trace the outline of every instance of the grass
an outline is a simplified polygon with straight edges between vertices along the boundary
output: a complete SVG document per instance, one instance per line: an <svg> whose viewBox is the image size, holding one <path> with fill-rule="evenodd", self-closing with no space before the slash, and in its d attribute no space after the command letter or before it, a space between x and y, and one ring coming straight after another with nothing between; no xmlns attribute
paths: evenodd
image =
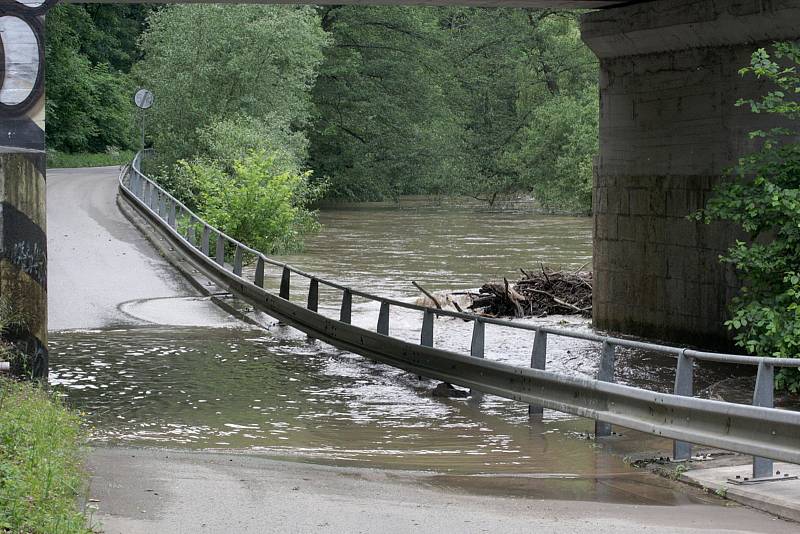
<svg viewBox="0 0 800 534"><path fill-rule="evenodd" d="M83 444L86 436L81 428L79 415L65 407L59 399L35 383L17 382L0 378L0 532L35 534L59 534L90 533L85 516L78 508L78 498L86 489L86 475L83 469Z"/></svg>
<svg viewBox="0 0 800 534"><path fill-rule="evenodd" d="M134 151L119 151L104 153L78 153L72 154L52 150L47 152L47 168L77 168L107 166L116 166L128 163L134 158Z"/></svg>

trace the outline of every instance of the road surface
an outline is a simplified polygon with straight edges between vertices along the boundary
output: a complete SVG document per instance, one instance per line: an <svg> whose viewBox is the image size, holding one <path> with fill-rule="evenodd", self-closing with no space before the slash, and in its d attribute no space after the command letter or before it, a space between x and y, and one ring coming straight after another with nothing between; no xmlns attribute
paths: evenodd
<svg viewBox="0 0 800 534"><path fill-rule="evenodd" d="M436 475L428 473L323 466L272 460L255 456L114 448L96 450L91 458L92 480L91 495L100 512L96 517L107 534L198 533L434 533L461 534L489 532L493 534L530 533L690 533L771 532L785 534L797 526L740 506L684 504L675 506L626 505L479 494L435 483Z"/></svg>
<svg viewBox="0 0 800 534"><path fill-rule="evenodd" d="M88 329L147 324L206 325L224 325L233 321L206 299L200 299L198 293L154 248L120 211L116 203L118 166L86 169L55 169L47 171L48 287L48 330Z"/></svg>

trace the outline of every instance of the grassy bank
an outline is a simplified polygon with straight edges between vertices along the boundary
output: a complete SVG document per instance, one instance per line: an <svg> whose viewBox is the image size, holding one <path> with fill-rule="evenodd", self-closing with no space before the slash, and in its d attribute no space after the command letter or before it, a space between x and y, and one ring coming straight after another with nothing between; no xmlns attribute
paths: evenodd
<svg viewBox="0 0 800 534"><path fill-rule="evenodd" d="M111 153L77 153L73 154L56 151L47 151L47 168L73 168L94 167L122 165L128 163L134 158L134 151L122 151Z"/></svg>
<svg viewBox="0 0 800 534"><path fill-rule="evenodd" d="M82 464L83 460L82 447L84 436L78 415L68 409L56 398L44 390L30 383L19 383L0 378L0 532L41 534L50 533L67 534L92 532L86 527L87 519L78 510L77 499L87 486Z"/></svg>

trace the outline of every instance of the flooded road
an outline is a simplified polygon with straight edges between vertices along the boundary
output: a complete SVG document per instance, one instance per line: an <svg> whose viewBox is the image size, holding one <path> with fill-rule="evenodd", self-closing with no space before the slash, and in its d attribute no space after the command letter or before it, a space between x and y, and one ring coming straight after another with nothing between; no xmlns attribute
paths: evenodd
<svg viewBox="0 0 800 534"><path fill-rule="evenodd" d="M59 387L69 403L85 412L96 444L234 451L334 465L387 467L440 473L432 484L534 494L548 491L551 498L659 504L685 502L688 497L659 480L634 471L618 456L608 454L585 438L594 427L591 421L546 410L543 422L529 422L526 405L487 395L480 401L432 397L434 383L338 350L274 322L267 331L232 322L194 323L185 307L189 295L119 303L115 313L131 318L101 329L51 332L51 382ZM518 268L534 268L540 263L577 269L591 260L591 219L440 209L329 210L320 214L325 230L308 241L306 252L285 259L307 271L378 294L414 301L419 294L409 281L415 280L432 290L471 289L490 279L515 278ZM672 388L674 359L623 350L619 356L618 381L666 391ZM547 368L573 374L593 374L597 367L599 345L551 336ZM533 334L489 325L486 334L486 358L522 366L529 365ZM443 317L436 320L435 346L468 353L471 324ZM392 310L391 335L418 342L422 315L408 310ZM374 329L379 307L357 299L353 302L353 323ZM321 291L320 312L337 318L340 292ZM566 328L589 330L589 324L581 318L553 317L538 320ZM695 381L699 389L719 379L717 371L700 369ZM292 300L305 300L305 286L292 280ZM168 318L170 309L180 327L152 324ZM492 483L478 480L487 475L501 478ZM277 287L278 279L274 272L267 284Z"/></svg>
<svg viewBox="0 0 800 534"><path fill-rule="evenodd" d="M429 473L418 482L434 488L489 495L508 495L565 500L589 500L630 504L671 505L705 502L709 499L696 492L686 492L675 484L629 467L620 455L609 454L588 438L593 429L592 421L547 411L543 421L530 422L526 405L487 395L478 405L468 399L436 398L429 394L435 383L309 340L276 334L251 329L141 328L54 334L51 341L54 358L70 362L53 366L53 381L66 391L70 403L84 410L96 445L160 447L243 453L336 466L375 467Z"/></svg>

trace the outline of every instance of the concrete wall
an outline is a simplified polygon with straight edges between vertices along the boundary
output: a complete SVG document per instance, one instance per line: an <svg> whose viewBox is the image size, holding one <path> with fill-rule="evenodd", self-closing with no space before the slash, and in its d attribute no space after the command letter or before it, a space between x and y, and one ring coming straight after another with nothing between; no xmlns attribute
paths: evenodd
<svg viewBox="0 0 800 534"><path fill-rule="evenodd" d="M12 371L16 374L46 377L48 369L47 334L47 299L46 204L44 137L45 108L44 85L44 13L56 0L3 0L0 4L0 67L0 178L0 295L9 299L15 311L24 313L27 324L26 328L14 328L3 333L4 340L14 343L27 355L26 359L15 362Z"/></svg>
<svg viewBox="0 0 800 534"><path fill-rule="evenodd" d="M707 347L730 347L730 339L723 325L727 305L739 286L733 271L719 263L718 257L738 235L735 229L719 224L708 226L690 221L685 217L703 206L724 172L744 153L754 148L747 132L772 125L771 117L753 114L734 105L738 98L761 95L765 88L760 81L738 75L738 69L749 64L750 52L775 40L800 37L800 1L660 0L586 15L582 24L583 39L600 58L600 151L596 167L594 190L594 322L600 328Z"/></svg>

